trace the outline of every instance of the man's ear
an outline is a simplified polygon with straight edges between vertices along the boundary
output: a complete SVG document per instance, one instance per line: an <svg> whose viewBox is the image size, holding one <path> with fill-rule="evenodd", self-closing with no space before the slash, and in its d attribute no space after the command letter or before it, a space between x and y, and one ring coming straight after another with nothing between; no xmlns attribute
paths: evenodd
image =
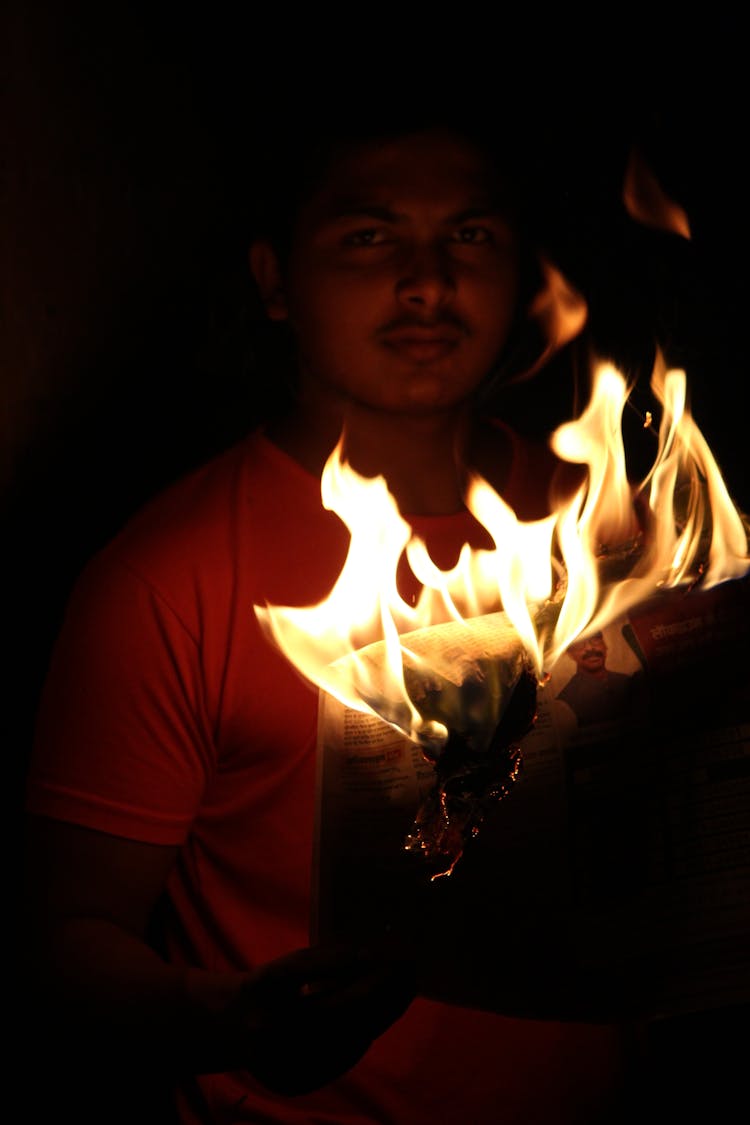
<svg viewBox="0 0 750 1125"><path fill-rule="evenodd" d="M277 254L268 240L260 239L252 243L249 250L249 264L268 317L273 320L284 320L288 318L288 307L282 279L282 274Z"/></svg>

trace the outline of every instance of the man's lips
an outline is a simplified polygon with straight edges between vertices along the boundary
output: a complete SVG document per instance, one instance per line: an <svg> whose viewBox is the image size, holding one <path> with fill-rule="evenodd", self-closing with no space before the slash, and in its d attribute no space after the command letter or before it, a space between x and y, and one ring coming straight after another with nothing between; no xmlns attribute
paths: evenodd
<svg viewBox="0 0 750 1125"><path fill-rule="evenodd" d="M400 355L417 362L431 362L449 355L467 334L457 326L447 324L433 326L407 325L384 332L381 338L385 346Z"/></svg>

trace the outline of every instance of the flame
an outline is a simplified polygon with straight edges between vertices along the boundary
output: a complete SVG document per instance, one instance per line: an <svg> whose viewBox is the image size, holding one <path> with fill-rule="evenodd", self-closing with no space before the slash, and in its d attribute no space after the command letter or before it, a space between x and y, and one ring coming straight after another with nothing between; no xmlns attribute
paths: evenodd
<svg viewBox="0 0 750 1125"><path fill-rule="evenodd" d="M623 201L627 211L632 218L644 225L674 233L688 240L692 237L687 212L678 204L666 195L654 174L637 148L633 147L630 152L625 174L623 189Z"/></svg>
<svg viewBox="0 0 750 1125"><path fill-rule="evenodd" d="M530 310L531 315L538 319L544 328L549 344L550 352L562 347L580 333L586 322L588 309L584 298L552 263L542 257L541 264L544 284L532 303Z"/></svg>
<svg viewBox="0 0 750 1125"><path fill-rule="evenodd" d="M585 326L588 315L587 303L581 293L574 288L560 270L541 255L539 260L542 276L542 284L530 305L528 311L530 321L536 324L541 340L534 359L524 364L522 373L518 378L526 379L540 370L556 352L578 336Z"/></svg>
<svg viewBox="0 0 750 1125"><path fill-rule="evenodd" d="M260 623L302 675L354 709L375 713L422 745L441 745L451 725L464 722L462 684L482 682L487 697L472 730L480 742L491 734L523 660L532 665L541 681L576 637L598 630L658 589L693 582L699 573L705 587L744 575L750 565L747 534L708 445L687 409L686 373L667 369L658 355L650 386L662 410L657 452L647 478L636 488L628 481L621 422L629 391L624 377L609 363L596 367L589 404L578 418L558 428L549 440L560 459L587 467L583 485L543 519L524 523L484 479L474 475L467 492L466 505L491 536L495 548L475 550L465 544L453 570L441 571L400 513L383 477L364 479L342 460L341 440L328 459L322 477L322 503L344 521L351 535L348 556L330 595L315 607L255 606ZM484 639L479 664L471 657L465 640L496 614L502 616L507 679L488 676ZM396 570L403 553L423 589L415 606L405 603L397 588ZM447 713L436 716L416 706L434 682L452 684ZM438 624L458 638L439 647L426 643Z"/></svg>

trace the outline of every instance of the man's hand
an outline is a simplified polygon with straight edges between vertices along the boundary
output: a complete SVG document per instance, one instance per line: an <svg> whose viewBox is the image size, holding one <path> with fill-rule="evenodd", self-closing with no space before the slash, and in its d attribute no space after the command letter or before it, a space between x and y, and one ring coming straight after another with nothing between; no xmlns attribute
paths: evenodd
<svg viewBox="0 0 750 1125"><path fill-rule="evenodd" d="M303 1094L327 1084L354 1066L365 1053L373 1041L404 1013L415 994L413 965L393 954L348 948L305 949L289 954L260 969L247 980L229 1011L230 1035L246 1040L247 1068L261 1084L285 1096Z"/></svg>
<svg viewBox="0 0 750 1125"><path fill-rule="evenodd" d="M45 1023L70 1042L80 1039L86 1051L98 1049L105 1058L117 1059L125 1045L130 1065L147 1066L154 1058L163 1071L209 1073L245 1067L264 1085L284 1095L316 1089L344 1073L362 1057L372 1042L404 1012L415 994L413 965L391 947L366 951L350 948L303 949L282 957L251 973L189 969L165 963L146 943L147 921L176 857L177 849L140 843L42 818L30 818L27 850L28 970Z"/></svg>

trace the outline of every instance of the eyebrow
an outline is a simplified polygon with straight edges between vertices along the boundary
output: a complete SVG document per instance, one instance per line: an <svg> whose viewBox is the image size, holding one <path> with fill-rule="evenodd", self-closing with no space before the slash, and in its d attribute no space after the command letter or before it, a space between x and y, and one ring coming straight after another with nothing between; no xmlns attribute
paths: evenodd
<svg viewBox="0 0 750 1125"><path fill-rule="evenodd" d="M349 202L343 201L333 209L329 220L334 222L343 219L360 217L373 219L378 221L394 223L407 219L408 215L399 212L389 207L377 204ZM447 224L458 224L477 219L504 218L505 213L502 207L488 203L480 205L472 205L450 214L444 219Z"/></svg>

